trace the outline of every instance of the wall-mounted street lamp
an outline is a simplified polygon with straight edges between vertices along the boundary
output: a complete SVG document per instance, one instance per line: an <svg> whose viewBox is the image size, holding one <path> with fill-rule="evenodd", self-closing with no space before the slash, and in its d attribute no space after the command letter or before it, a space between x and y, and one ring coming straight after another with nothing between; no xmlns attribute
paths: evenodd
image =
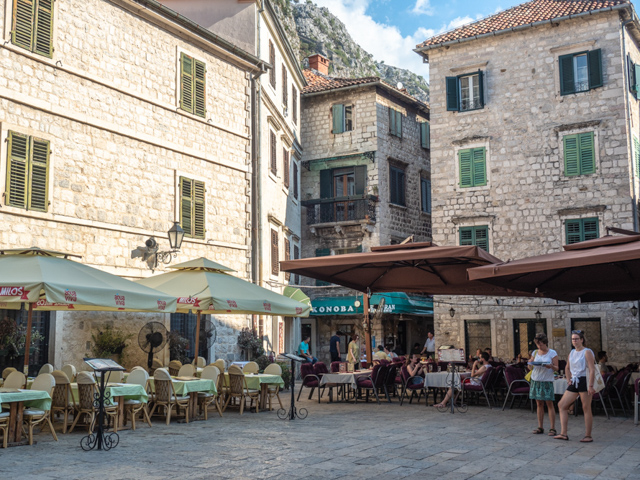
<svg viewBox="0 0 640 480"><path fill-rule="evenodd" d="M145 247L139 247L131 252L131 258L141 257L144 262L145 260L152 271L157 267L159 262L169 264L180 250L185 232L180 226L178 222L174 222L174 224L167 233L170 246L170 250L166 251L159 251L159 247L155 238L151 237L145 241Z"/></svg>
<svg viewBox="0 0 640 480"><path fill-rule="evenodd" d="M542 319L542 315L540 311L538 309L535 313L535 317L538 321Z"/></svg>
<svg viewBox="0 0 640 480"><path fill-rule="evenodd" d="M633 316L636 317L638 314L638 309L635 304L630 309Z"/></svg>
<svg viewBox="0 0 640 480"><path fill-rule="evenodd" d="M455 315L455 310L452 306L449 311L450 316L453 318Z"/></svg>

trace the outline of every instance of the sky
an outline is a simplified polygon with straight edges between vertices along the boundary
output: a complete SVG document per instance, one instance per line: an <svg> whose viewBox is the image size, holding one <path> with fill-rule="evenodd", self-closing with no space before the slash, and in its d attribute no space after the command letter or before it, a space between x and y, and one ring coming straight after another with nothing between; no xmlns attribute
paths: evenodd
<svg viewBox="0 0 640 480"><path fill-rule="evenodd" d="M311 0L319 6L326 7L344 23L353 39L378 61L383 61L389 65L408 69L423 76L428 77L428 68L413 50L417 44L432 36L491 15L522 3L526 0ZM638 12L640 0L633 0L634 6Z"/></svg>

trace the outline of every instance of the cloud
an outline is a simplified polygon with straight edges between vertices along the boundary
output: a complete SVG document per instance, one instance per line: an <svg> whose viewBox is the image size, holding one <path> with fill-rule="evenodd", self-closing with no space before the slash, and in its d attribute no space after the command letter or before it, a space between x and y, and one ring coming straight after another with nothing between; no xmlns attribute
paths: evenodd
<svg viewBox="0 0 640 480"><path fill-rule="evenodd" d="M416 0L416 3L412 10L413 13L418 14L429 15L433 15L434 13L432 6L430 4L430 0Z"/></svg>
<svg viewBox="0 0 640 480"><path fill-rule="evenodd" d="M457 17L449 22L450 23L446 26L447 27L442 29L442 31L447 31L455 29L459 27L475 21L476 20L469 16L464 16L466 17Z"/></svg>

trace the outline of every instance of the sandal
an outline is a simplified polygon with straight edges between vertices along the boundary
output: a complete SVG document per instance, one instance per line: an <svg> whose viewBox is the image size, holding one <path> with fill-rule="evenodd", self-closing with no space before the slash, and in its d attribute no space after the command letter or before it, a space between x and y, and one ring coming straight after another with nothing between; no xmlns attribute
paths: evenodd
<svg viewBox="0 0 640 480"><path fill-rule="evenodd" d="M543 434L544 432L544 428L540 427L539 427L531 433L536 434Z"/></svg>
<svg viewBox="0 0 640 480"><path fill-rule="evenodd" d="M581 440L579 441L582 443L589 443L593 442L593 438L590 436L586 436Z"/></svg>
<svg viewBox="0 0 640 480"><path fill-rule="evenodd" d="M557 434L557 433L556 429L552 428L549 431L548 435L551 436L556 436Z"/></svg>
<svg viewBox="0 0 640 480"><path fill-rule="evenodd" d="M569 439L567 435L560 434L553 437L554 439L568 441Z"/></svg>

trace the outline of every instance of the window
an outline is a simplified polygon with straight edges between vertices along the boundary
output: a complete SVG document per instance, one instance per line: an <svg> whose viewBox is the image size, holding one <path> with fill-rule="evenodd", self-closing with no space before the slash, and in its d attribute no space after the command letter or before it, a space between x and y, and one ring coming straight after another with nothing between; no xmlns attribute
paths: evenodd
<svg viewBox="0 0 640 480"><path fill-rule="evenodd" d="M600 318L571 318L571 331L576 330L581 330L584 334L589 343L588 344L590 349L595 353L597 353L603 350L602 343L602 331Z"/></svg>
<svg viewBox="0 0 640 480"><path fill-rule="evenodd" d="M300 258L300 250L298 245L294 245L293 250L293 259L295 260ZM299 284L300 282L300 276L296 274L293 277L293 283L295 284Z"/></svg>
<svg viewBox="0 0 640 480"><path fill-rule="evenodd" d="M271 232L271 274L275 276L279 275L279 245L278 232L272 229Z"/></svg>
<svg viewBox="0 0 640 480"><path fill-rule="evenodd" d="M425 149L430 149L430 126L429 122L424 122L420 123L420 135L421 147Z"/></svg>
<svg viewBox="0 0 640 480"><path fill-rule="evenodd" d="M590 90L599 87L603 86L603 80L601 54L601 49L591 51L559 56L559 68L561 95L566 95Z"/></svg>
<svg viewBox="0 0 640 480"><path fill-rule="evenodd" d="M206 97L205 93L206 85L206 65L202 62L191 57L181 52L180 61L180 67L181 71L180 82L180 108L185 111L203 117L206 115Z"/></svg>
<svg viewBox="0 0 640 480"><path fill-rule="evenodd" d="M389 108L389 123L390 127L389 132L390 134L399 138L402 138L402 112Z"/></svg>
<svg viewBox="0 0 640 480"><path fill-rule="evenodd" d="M629 55L627 55L628 74L629 84L629 89L633 94L636 99L640 99L640 65L634 63Z"/></svg>
<svg viewBox="0 0 640 480"><path fill-rule="evenodd" d="M283 179L284 187L288 189L290 185L290 172L289 157L289 153L287 149L283 147Z"/></svg>
<svg viewBox="0 0 640 480"><path fill-rule="evenodd" d="M269 62L272 67L269 74L270 83L275 90L276 84L276 73L275 69L276 67L275 48L271 40L269 40Z"/></svg>
<svg viewBox="0 0 640 480"><path fill-rule="evenodd" d="M288 108L288 86L287 71L285 66L283 63L282 68L282 101L284 109Z"/></svg>
<svg viewBox="0 0 640 480"><path fill-rule="evenodd" d="M460 227L459 233L460 235L460 245L465 246L472 245L483 249L488 252L489 250L488 227L487 225L482 226Z"/></svg>
<svg viewBox="0 0 640 480"><path fill-rule="evenodd" d="M355 253L362 253L363 250L362 245L358 245L357 247L341 248L334 249L334 255L341 255Z"/></svg>
<svg viewBox="0 0 640 480"><path fill-rule="evenodd" d="M185 236L202 239L205 239L205 193L206 191L204 182L194 180L184 177L180 177L180 195L181 199L180 208L180 223L185 232Z"/></svg>
<svg viewBox="0 0 640 480"><path fill-rule="evenodd" d="M390 168L390 202L396 205L405 206L405 173L404 169L391 165Z"/></svg>
<svg viewBox="0 0 640 480"><path fill-rule="evenodd" d="M296 87L292 85L292 113L293 123L297 125L297 120L298 100L298 93Z"/></svg>
<svg viewBox="0 0 640 480"><path fill-rule="evenodd" d="M293 195L296 200L299 198L298 174L298 165L294 160L292 163L293 170L292 175L293 173Z"/></svg>
<svg viewBox="0 0 640 480"><path fill-rule="evenodd" d="M468 111L484 108L484 72L478 71L476 73L446 78L446 87L447 111Z"/></svg>
<svg viewBox="0 0 640 480"><path fill-rule="evenodd" d="M575 176L595 173L596 169L595 163L594 132L588 132L574 135L563 136L564 152L565 176Z"/></svg>
<svg viewBox="0 0 640 480"><path fill-rule="evenodd" d="M38 54L48 57L52 57L53 47L52 43L53 31L53 10L54 0L13 0L13 20L11 34L11 40L13 44Z"/></svg>
<svg viewBox="0 0 640 480"><path fill-rule="evenodd" d="M284 240L284 253L285 261L291 260L290 259L290 241L289 239L285 237ZM291 276L290 272L285 272L285 280L288 281L290 280L290 276Z"/></svg>
<svg viewBox="0 0 640 480"><path fill-rule="evenodd" d="M275 133L272 130L270 133L270 170L275 176L277 173L277 142Z"/></svg>
<svg viewBox="0 0 640 480"><path fill-rule="evenodd" d="M333 105L332 110L333 125L332 134L339 134L348 131L352 131L353 127L353 106L341 104L336 104L338 105Z"/></svg>
<svg viewBox="0 0 640 480"><path fill-rule="evenodd" d="M465 343L466 351L469 356L474 355L479 348L482 352L487 348L491 348L492 343L491 340L491 324L490 320L481 320L475 321L465 320Z"/></svg>
<svg viewBox="0 0 640 480"><path fill-rule="evenodd" d="M566 243L571 244L593 239L599 238L598 219L594 217L592 218L566 220L565 224L566 234Z"/></svg>
<svg viewBox="0 0 640 480"><path fill-rule="evenodd" d="M425 178L421 176L420 182L421 180L421 211L425 213L431 213L431 183L430 179Z"/></svg>
<svg viewBox="0 0 640 480"><path fill-rule="evenodd" d="M475 148L459 150L458 155L459 159L460 181L460 187L462 188L483 186L487 184L486 173L486 150L483 146L479 148Z"/></svg>
<svg viewBox="0 0 640 480"><path fill-rule="evenodd" d="M49 141L8 131L8 155L7 178L5 197L6 205L31 210L47 212L48 208L48 181L50 150L50 145Z"/></svg>

